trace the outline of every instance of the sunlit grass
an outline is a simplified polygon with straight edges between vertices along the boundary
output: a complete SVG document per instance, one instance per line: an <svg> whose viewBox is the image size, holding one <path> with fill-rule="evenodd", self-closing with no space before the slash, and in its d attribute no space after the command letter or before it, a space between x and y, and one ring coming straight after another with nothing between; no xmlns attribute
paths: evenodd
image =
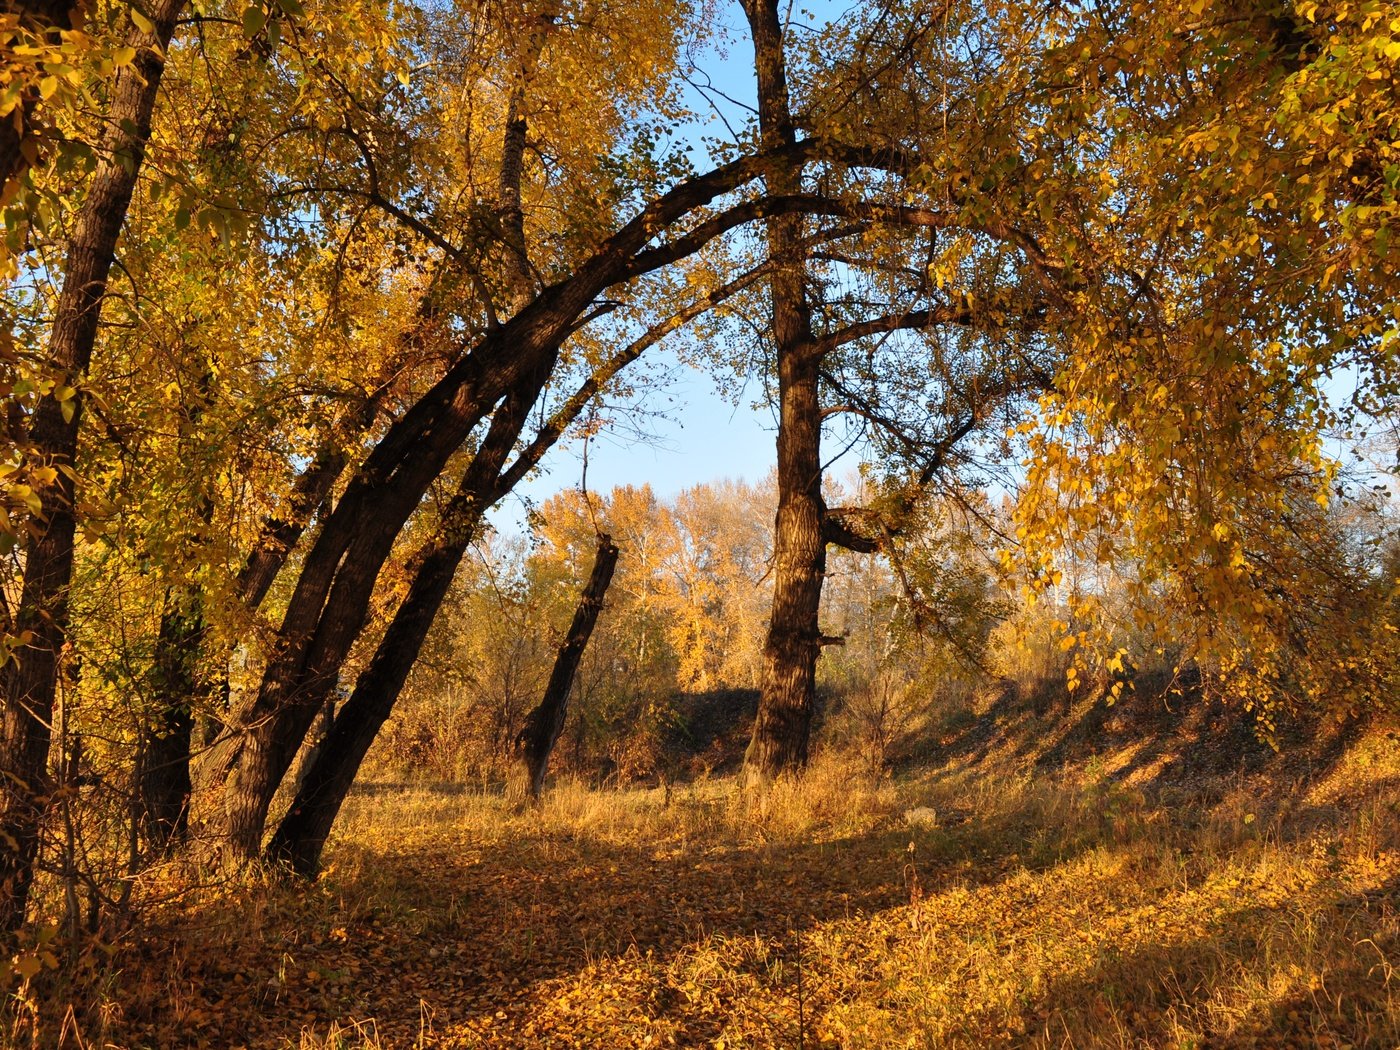
<svg viewBox="0 0 1400 1050"><path fill-rule="evenodd" d="M567 1035L593 1045L724 1044L734 1046L947 1046L1400 1046L1400 929L1394 909L1400 855L1393 743L1370 737L1329 774L1298 793L1258 799L1245 781L1151 796L1093 773L1065 780L945 770L897 785L871 781L832 759L802 781L778 785L762 797L742 797L730 781L676 791L597 792L566 784L537 812L509 810L500 800L474 800L458 810L452 832L462 840L537 848L566 835L580 853L559 853L561 879L568 880L567 857L586 855L590 845L637 846L652 854L736 850L762 855L772 878L790 887L786 913L745 933L702 930L661 957L643 944L586 959L580 970L539 982L516 1000L523 1027L469 1021L453 1036L495 1045L546 1045ZM868 864L840 879L843 850L867 854L873 844L888 857L877 879L898 904L804 917L804 889L817 873L856 892L870 888ZM360 798L346 841L370 851L376 830L402 812L394 799Z"/></svg>
<svg viewBox="0 0 1400 1050"><path fill-rule="evenodd" d="M155 910L153 926L120 952L99 1004L83 1013L83 1045L148 1046L210 1046L385 1047L723 1046L728 1047L1400 1047L1400 819L1400 760L1394 739L1376 732L1307 782L1272 784L1238 778L1150 789L1110 778L1114 755L1050 772L1001 761L932 768L900 779L868 777L863 764L828 752L803 779L744 794L730 777L648 789L603 792L570 780L553 785L541 806L455 788L363 789L351 797L318 885L290 887L260 876L204 889Z"/></svg>

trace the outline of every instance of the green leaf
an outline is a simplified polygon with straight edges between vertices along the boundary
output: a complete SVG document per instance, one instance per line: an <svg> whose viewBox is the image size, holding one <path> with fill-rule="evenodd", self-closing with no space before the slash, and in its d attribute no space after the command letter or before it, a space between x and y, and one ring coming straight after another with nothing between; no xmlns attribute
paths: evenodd
<svg viewBox="0 0 1400 1050"><path fill-rule="evenodd" d="M256 36L266 25L267 17L266 13L261 7L254 5L245 9L242 16L242 23L244 36L250 38Z"/></svg>
<svg viewBox="0 0 1400 1050"><path fill-rule="evenodd" d="M130 10L130 16L133 23L138 29L145 33L154 35L155 29L154 23L138 8L134 6Z"/></svg>

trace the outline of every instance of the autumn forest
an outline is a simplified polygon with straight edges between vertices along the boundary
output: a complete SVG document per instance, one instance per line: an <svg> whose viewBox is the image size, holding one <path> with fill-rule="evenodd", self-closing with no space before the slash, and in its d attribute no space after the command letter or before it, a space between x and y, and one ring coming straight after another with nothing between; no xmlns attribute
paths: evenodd
<svg viewBox="0 0 1400 1050"><path fill-rule="evenodd" d="M1400 516L1392 493L1400 436L1400 6L1390 0L847 0L801 5L753 0L0 0L0 1047L361 1047L1400 1047ZM769 424L775 467L758 477L716 457L709 482L660 486L645 435L679 368ZM600 442L635 443L635 478L596 486L587 467Z"/></svg>

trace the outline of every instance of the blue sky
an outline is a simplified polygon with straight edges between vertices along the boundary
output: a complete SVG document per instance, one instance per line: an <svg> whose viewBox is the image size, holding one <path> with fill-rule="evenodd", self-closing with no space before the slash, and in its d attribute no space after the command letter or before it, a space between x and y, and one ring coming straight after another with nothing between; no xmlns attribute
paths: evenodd
<svg viewBox="0 0 1400 1050"><path fill-rule="evenodd" d="M646 397L641 406L650 435L641 439L619 427L606 430L587 443L587 485L590 490L605 492L616 486L650 484L659 497L667 498L693 485L725 478L760 481L775 464L776 427L770 410L749 407L759 397L756 385L737 408L720 399L709 376L670 360L671 379ZM544 459L541 471L521 485L490 515L494 525L505 532L519 529L523 518L524 498L538 504L563 488L579 488L584 476L584 444L576 439L558 444ZM652 367L668 364L665 352L657 355Z"/></svg>
<svg viewBox="0 0 1400 1050"><path fill-rule="evenodd" d="M637 365L652 375L670 377L650 390L640 405L639 425L614 427L588 441L586 482L590 489L606 492L614 486L650 484L662 499L700 483L728 478L759 481L775 466L776 423L772 406L752 407L763 400L760 377L751 375L738 407L718 396L712 377L681 364L662 346ZM712 113L707 125L692 124L686 138L703 157L701 135L728 138L727 126L742 130L755 93L747 29L737 3L729 2L720 11L730 29L720 46L708 48L701 56L699 74L686 93L687 102L696 114ZM523 526L524 500L538 503L564 488L577 488L584 478L584 446L577 438L562 442L547 456L539 473L524 483L490 517L498 529L517 532ZM808 12L790 8L792 18L810 23L839 19L844 6L837 0L808 0ZM859 464L859 447L829 465L833 473L851 470ZM1330 450L1342 460L1356 463L1354 452L1335 440ZM1343 403L1344 375L1329 385L1329 393ZM828 458L841 451L838 440L828 435L824 450Z"/></svg>

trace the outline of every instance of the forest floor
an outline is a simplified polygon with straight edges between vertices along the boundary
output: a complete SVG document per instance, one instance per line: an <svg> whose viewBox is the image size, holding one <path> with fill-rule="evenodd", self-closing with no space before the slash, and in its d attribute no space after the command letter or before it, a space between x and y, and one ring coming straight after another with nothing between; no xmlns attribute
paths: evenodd
<svg viewBox="0 0 1400 1050"><path fill-rule="evenodd" d="M731 776L666 789L598 791L565 781L535 811L453 786L367 789L355 793L328 853L331 868L312 888L242 880L152 904L142 930L115 948L102 980L71 996L63 1045L75 1047L896 1047L1400 1047L1400 748L1395 733L1377 727L1291 763L1262 762L1251 772L1171 769L1137 745L1095 748L1049 763L1066 736L1043 732L1032 754L1005 718L985 717L954 726L924 765L878 779L828 753L802 783L778 785L762 798L740 795ZM40 1029L49 1043L65 1025L53 998L32 995L10 1034L17 1042ZM184 876L168 870L143 890L153 899Z"/></svg>

